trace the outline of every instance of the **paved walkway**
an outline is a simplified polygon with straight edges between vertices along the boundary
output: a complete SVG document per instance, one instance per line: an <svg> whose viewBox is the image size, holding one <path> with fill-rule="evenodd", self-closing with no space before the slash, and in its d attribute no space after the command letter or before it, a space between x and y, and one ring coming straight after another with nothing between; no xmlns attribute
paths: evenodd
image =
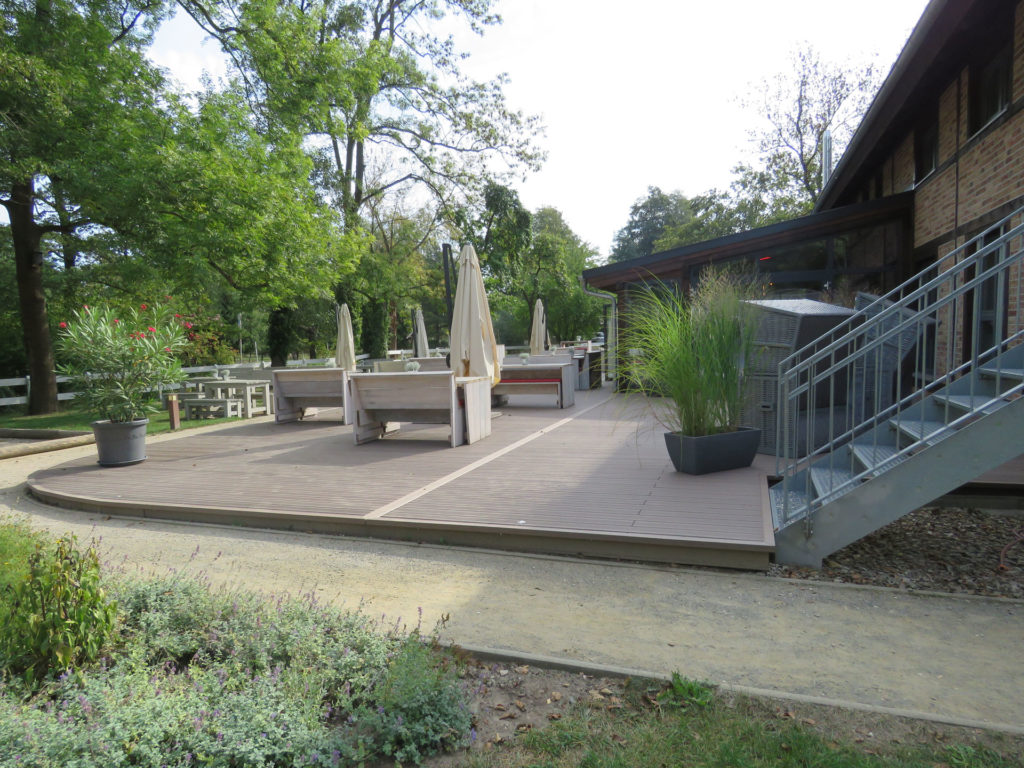
<svg viewBox="0 0 1024 768"><path fill-rule="evenodd" d="M444 637L463 645L661 674L677 670L687 676L780 695L814 698L1024 733L1024 601L911 594L891 590L780 580L754 574L640 566L298 534L113 518L46 507L25 495L23 483L30 472L94 452L91 446L0 461L0 513L23 513L35 527L97 538L110 561L145 570L184 567L206 571L215 583L280 592L316 588L326 598L414 624L420 608L426 625L450 614ZM188 439L186 434L151 439Z"/></svg>

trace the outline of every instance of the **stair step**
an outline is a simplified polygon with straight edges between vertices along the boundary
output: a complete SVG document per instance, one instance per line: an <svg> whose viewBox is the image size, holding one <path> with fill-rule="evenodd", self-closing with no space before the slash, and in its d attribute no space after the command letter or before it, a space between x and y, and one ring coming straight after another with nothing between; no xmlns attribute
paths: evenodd
<svg viewBox="0 0 1024 768"><path fill-rule="evenodd" d="M899 448L895 446L865 443L861 444L854 443L850 448L852 454L861 465L872 470L874 477L906 460L906 456L899 455Z"/></svg>
<svg viewBox="0 0 1024 768"><path fill-rule="evenodd" d="M934 399L939 402L943 402L967 412L981 412L987 414L993 413L1006 405L1008 401L1002 400L998 400L990 403L993 397L984 395L945 395L937 394Z"/></svg>
<svg viewBox="0 0 1024 768"><path fill-rule="evenodd" d="M1001 377L1019 380L1024 380L1024 368L1005 368L983 367L979 369L979 373L986 378L994 378Z"/></svg>
<svg viewBox="0 0 1024 768"><path fill-rule="evenodd" d="M826 465L810 466L811 481L818 497L823 504L841 496L854 486L851 486L840 491L835 490L854 479L854 474L851 470L840 467L831 467Z"/></svg>
<svg viewBox="0 0 1024 768"><path fill-rule="evenodd" d="M929 445L933 445L952 434L954 430L944 422L938 421L903 419L890 419L890 423L894 428L918 441L924 441Z"/></svg>
<svg viewBox="0 0 1024 768"><path fill-rule="evenodd" d="M778 530L805 516L809 505L809 498L804 492L790 489L787 494L783 492L783 483L780 482L769 488L769 495L774 529ZM785 512L784 505L787 495L789 500L788 518L782 519Z"/></svg>

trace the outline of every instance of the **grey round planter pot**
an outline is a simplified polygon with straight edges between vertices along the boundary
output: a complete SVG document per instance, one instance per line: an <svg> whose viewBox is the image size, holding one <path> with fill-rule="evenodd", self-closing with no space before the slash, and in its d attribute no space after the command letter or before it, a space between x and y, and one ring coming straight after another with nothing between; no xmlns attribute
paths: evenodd
<svg viewBox="0 0 1024 768"><path fill-rule="evenodd" d="M144 461L146 457L146 447L145 440L149 418L126 422L114 422L107 420L96 421L91 424L95 437L99 464L106 467L131 465Z"/></svg>
<svg viewBox="0 0 1024 768"><path fill-rule="evenodd" d="M697 437L674 433L665 433L666 446L676 471L696 475L746 467L751 465L760 441L761 429L741 427L737 431Z"/></svg>

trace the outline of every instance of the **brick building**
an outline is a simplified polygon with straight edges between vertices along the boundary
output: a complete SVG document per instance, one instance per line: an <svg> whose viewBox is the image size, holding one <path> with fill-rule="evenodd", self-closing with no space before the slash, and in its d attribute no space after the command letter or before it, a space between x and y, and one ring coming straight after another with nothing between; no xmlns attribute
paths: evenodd
<svg viewBox="0 0 1024 768"><path fill-rule="evenodd" d="M952 250L1024 204L1024 0L934 0L927 7L823 191L813 214L798 219L583 272L589 286L618 294L620 309L631 286L658 280L686 289L706 265L739 262L764 274L764 285L775 295L818 296L840 285L850 289L882 293L937 262ZM963 349L971 330L951 322L945 329ZM960 307L960 317L968 317L974 308ZM996 301L996 296L983 294L979 302ZM993 308L980 306L983 318ZM1007 290L1017 291L1016 277ZM974 333L995 332L982 327ZM1015 316L1002 321L1014 325Z"/></svg>

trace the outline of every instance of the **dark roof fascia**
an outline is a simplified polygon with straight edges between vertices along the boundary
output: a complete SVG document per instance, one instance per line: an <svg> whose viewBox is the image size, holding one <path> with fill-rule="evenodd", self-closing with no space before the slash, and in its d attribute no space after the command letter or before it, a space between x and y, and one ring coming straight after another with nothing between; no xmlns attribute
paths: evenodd
<svg viewBox="0 0 1024 768"><path fill-rule="evenodd" d="M921 82L927 75L950 41L963 27L964 19L973 13L975 7L991 0L932 0L925 10L860 124L816 203L815 210L822 211L834 207L878 148L883 138L901 112L915 100ZM978 12L985 13L985 7Z"/></svg>
<svg viewBox="0 0 1024 768"><path fill-rule="evenodd" d="M788 242L793 242L830 233L853 224L864 224L910 214L913 204L913 191L812 214L763 227L692 244L634 259L584 270L582 274L585 281L595 287L605 286L666 272L674 268L679 269L690 264L737 256Z"/></svg>

